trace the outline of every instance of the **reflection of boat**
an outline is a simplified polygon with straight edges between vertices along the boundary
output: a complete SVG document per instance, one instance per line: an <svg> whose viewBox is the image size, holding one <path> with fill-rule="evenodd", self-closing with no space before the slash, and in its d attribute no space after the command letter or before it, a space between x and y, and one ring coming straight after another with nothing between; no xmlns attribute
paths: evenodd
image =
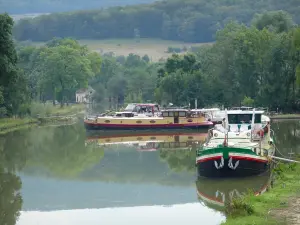
<svg viewBox="0 0 300 225"><path fill-rule="evenodd" d="M196 144L200 145L200 144L204 142L207 135L206 133L192 132L177 132L173 131L165 132L167 131L155 132L136 132L113 134L102 134L100 135L87 137L87 142L96 142L100 146L106 146L120 144L135 146L141 151L148 151L160 149L171 149L178 148L182 149L189 148Z"/></svg>
<svg viewBox="0 0 300 225"><path fill-rule="evenodd" d="M233 178L229 179L219 179L199 178L196 182L197 191L198 199L206 205L211 208L223 211L226 204L231 201L233 197L238 197L242 195L242 194L246 194L250 189L255 195L259 195L265 192L269 188L271 183L271 179L270 172L268 171L260 175L237 179Z"/></svg>
<svg viewBox="0 0 300 225"><path fill-rule="evenodd" d="M270 123L266 124L262 122L262 117L263 111L240 111L231 110L226 113L226 120L223 125L216 125L215 128L209 131L209 140L201 147L197 153L196 164L198 168L198 175L207 177L242 176L257 175L267 170L269 165L269 158L273 155L275 150L271 136Z"/></svg>
<svg viewBox="0 0 300 225"><path fill-rule="evenodd" d="M151 105L147 106L152 114L152 116L148 116L145 114L137 115L133 112L123 112L113 116L101 116L94 118L86 118L84 122L86 129L91 130L137 130L178 129L192 129L207 128L213 125L213 123L207 120L203 114L195 113L194 114L190 111L185 109L168 109L160 111L160 115L155 115L155 109L156 105ZM135 107L139 107L137 104ZM134 108L133 111L137 111Z"/></svg>

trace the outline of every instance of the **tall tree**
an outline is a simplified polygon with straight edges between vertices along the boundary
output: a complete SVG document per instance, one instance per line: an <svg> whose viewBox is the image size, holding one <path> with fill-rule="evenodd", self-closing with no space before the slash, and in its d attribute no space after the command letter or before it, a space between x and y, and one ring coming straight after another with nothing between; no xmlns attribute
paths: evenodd
<svg viewBox="0 0 300 225"><path fill-rule="evenodd" d="M18 113L21 105L25 103L27 99L27 95L26 82L23 72L17 68L17 56L12 36L12 32L13 22L12 18L7 14L0 14L0 69L0 112L1 110L0 116L9 115L14 115Z"/></svg>

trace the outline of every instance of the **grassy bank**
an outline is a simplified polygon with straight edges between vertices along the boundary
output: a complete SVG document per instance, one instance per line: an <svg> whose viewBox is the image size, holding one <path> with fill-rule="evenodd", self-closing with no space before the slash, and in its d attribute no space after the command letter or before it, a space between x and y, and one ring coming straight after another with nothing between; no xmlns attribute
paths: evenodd
<svg viewBox="0 0 300 225"><path fill-rule="evenodd" d="M300 114L280 114L276 115L271 115L270 118L273 119L300 119Z"/></svg>
<svg viewBox="0 0 300 225"><path fill-rule="evenodd" d="M176 41L146 38L140 38L138 42L134 39L117 39L95 40L79 40L80 44L88 45L87 46L91 51L96 51L102 54L112 52L117 56L122 55L126 56L132 53L142 56L141 57L147 54L153 62L159 61L161 58L166 59L173 54L167 51L169 47L176 48L187 48L199 46L206 44L212 44L210 43L187 43ZM38 42L34 42L32 43L39 46L44 43ZM186 52L182 52L181 54Z"/></svg>
<svg viewBox="0 0 300 225"><path fill-rule="evenodd" d="M295 206L295 202L300 201L300 164L279 164L274 171L275 176L274 183L267 192L263 193L262 195L256 196L250 193L240 198L237 198L227 205L226 210L227 220L222 225L240 225L253 224L257 225L278 224L287 224L291 225L300 223L293 223L298 215L300 209L300 205ZM296 211L294 207L298 207Z"/></svg>
<svg viewBox="0 0 300 225"><path fill-rule="evenodd" d="M37 124L38 122L38 120L33 118L1 118L0 121L0 134L4 134L12 131L21 129L28 128Z"/></svg>
<svg viewBox="0 0 300 225"><path fill-rule="evenodd" d="M54 106L51 104L33 103L31 107L31 113L28 117L24 118L0 118L0 134L4 134L16 130L26 128L37 125L38 123L45 122L64 122L68 121L72 118L72 115L79 113L84 110L84 105L80 104L76 104L68 106L62 108L59 106Z"/></svg>

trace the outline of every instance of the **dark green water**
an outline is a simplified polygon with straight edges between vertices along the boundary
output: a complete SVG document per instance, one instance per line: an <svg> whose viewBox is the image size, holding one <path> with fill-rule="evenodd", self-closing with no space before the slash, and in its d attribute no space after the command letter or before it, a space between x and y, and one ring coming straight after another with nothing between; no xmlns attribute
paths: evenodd
<svg viewBox="0 0 300 225"><path fill-rule="evenodd" d="M192 140L199 138L198 134L186 134L176 137L172 134L165 138L165 144L153 143L143 143L140 137L140 143L110 145L100 146L96 143L111 141L108 133L95 135L91 141L91 135L87 135L81 123L69 126L61 127L44 127L14 132L0 137L0 225L49 225L58 224L67 225L122 224L126 221L131 224L186 224L187 220L191 224L218 224L225 219L222 211L224 202L228 199L245 191L245 183L256 191L262 191L269 180L268 174L257 177L231 181L212 181L204 179L197 181L195 167L195 150L199 144ZM285 121L271 124L276 135L275 140L278 148L283 155L289 156L293 153L300 153L300 121ZM183 138L188 136L189 141ZM156 136L153 132L150 136Z"/></svg>

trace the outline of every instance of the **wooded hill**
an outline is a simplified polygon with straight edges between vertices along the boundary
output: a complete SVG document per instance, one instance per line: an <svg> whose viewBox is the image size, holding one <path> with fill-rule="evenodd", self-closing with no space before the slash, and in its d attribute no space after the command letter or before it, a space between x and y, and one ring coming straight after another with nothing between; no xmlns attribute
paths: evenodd
<svg viewBox="0 0 300 225"><path fill-rule="evenodd" d="M297 0L284 1L280 0L213 0L209 1L203 0L169 0L156 2L152 4L121 7L114 7L107 9L88 11L78 11L74 12L50 14L31 19L25 19L16 24L14 30L14 35L17 40L47 41L55 37L72 37L78 39L97 39L142 37L147 38L157 38L190 42L209 42L214 40L215 32L231 20L236 20L246 24L250 24L253 17L256 13L262 13L266 11L279 10L284 10L291 14L296 23L300 23L300 6Z"/></svg>
<svg viewBox="0 0 300 225"><path fill-rule="evenodd" d="M13 14L20 14L43 13L48 13L69 11L78 10L85 10L99 8L105 7L104 8L116 6L120 6L138 4L150 3L155 0L100 0L102 1L96 0L88 0L84 1L78 0L54 0L56 1L50 0L0 0L0 14L5 12Z"/></svg>

